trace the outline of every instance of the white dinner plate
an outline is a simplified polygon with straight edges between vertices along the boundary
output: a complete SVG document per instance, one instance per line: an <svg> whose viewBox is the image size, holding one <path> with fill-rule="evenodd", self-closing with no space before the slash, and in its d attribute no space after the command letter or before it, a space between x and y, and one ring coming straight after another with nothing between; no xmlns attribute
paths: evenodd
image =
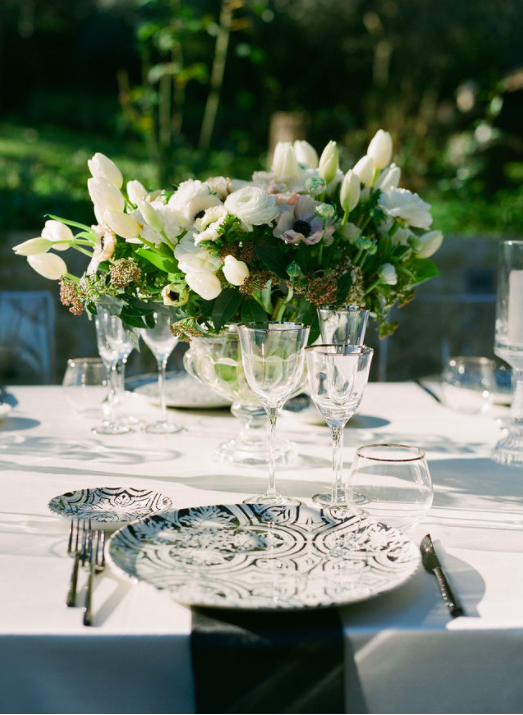
<svg viewBox="0 0 523 715"><path fill-rule="evenodd" d="M166 404L170 407L180 408L209 409L229 406L231 403L194 378L185 371L167 373L166 380ZM146 374L126 381L126 388L146 397L152 404L159 404L158 379L156 374Z"/></svg>
<svg viewBox="0 0 523 715"><path fill-rule="evenodd" d="M337 606L366 600L396 588L412 577L420 563L419 549L400 532L363 516L348 516L346 511L304 506L272 506L248 504L233 504L187 508L154 515L121 529L110 538L108 553L113 565L132 579L146 582L162 590L168 590L176 601L193 606L239 609L298 609Z"/></svg>
<svg viewBox="0 0 523 715"><path fill-rule="evenodd" d="M52 512L68 519L88 519L98 523L123 524L168 509L172 508L172 500L161 494L148 489L128 487L106 487L104 488L88 488L65 493L55 497L50 501L48 506Z"/></svg>

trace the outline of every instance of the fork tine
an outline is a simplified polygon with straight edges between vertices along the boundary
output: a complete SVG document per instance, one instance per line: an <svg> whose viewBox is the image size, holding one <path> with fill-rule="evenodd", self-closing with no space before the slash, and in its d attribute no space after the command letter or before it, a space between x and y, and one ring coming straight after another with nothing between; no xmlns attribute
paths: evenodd
<svg viewBox="0 0 523 715"><path fill-rule="evenodd" d="M75 521L71 520L70 531L68 545L67 549L67 553L71 553L72 549L73 536L74 530L74 522Z"/></svg>
<svg viewBox="0 0 523 715"><path fill-rule="evenodd" d="M100 565L103 570L105 567L105 531L101 530L100 534L101 544L101 563Z"/></svg>

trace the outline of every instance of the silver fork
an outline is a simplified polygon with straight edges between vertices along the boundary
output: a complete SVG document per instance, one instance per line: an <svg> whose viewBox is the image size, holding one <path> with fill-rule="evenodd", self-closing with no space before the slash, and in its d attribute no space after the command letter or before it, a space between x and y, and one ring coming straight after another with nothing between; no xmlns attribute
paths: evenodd
<svg viewBox="0 0 523 715"><path fill-rule="evenodd" d="M87 585L85 608L83 618L83 624L86 626L92 626L92 594L94 577L95 573L101 572L105 567L105 532L102 530L95 530L94 533L89 522L88 547L88 551L89 573Z"/></svg>
<svg viewBox="0 0 523 715"><path fill-rule="evenodd" d="M78 574L80 562L83 566L87 558L88 540L88 533L91 528L90 520L71 520L70 532L67 553L74 557L74 562L66 602L68 607L75 607L76 603L76 598Z"/></svg>

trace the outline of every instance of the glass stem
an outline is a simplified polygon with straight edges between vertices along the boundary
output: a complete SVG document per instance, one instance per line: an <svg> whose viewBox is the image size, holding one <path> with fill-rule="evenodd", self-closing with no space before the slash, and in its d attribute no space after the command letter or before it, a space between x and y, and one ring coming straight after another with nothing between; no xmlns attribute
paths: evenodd
<svg viewBox="0 0 523 715"><path fill-rule="evenodd" d="M115 421L115 407L117 392L117 386L119 378L117 370L117 363L113 362L107 369L108 388L108 405L106 417L107 421L112 425Z"/></svg>
<svg viewBox="0 0 523 715"><path fill-rule="evenodd" d="M165 391L165 378L167 359L163 358L158 360L158 381L160 401L161 413L161 422L167 422L166 398Z"/></svg>
<svg viewBox="0 0 523 715"><path fill-rule="evenodd" d="M269 484L267 494L271 496L277 494L275 486L275 435L276 423L278 412L276 408L269 408L268 412L269 418Z"/></svg>
<svg viewBox="0 0 523 715"><path fill-rule="evenodd" d="M513 369L513 379L515 382L515 387L511 406L510 415L512 427L519 429L523 429L523 371L521 370Z"/></svg>
<svg viewBox="0 0 523 715"><path fill-rule="evenodd" d="M332 489L331 496L331 505L335 505L343 501L340 495L341 491L342 473L342 456L343 434L343 425L339 423L335 423L330 425L332 439L333 453Z"/></svg>

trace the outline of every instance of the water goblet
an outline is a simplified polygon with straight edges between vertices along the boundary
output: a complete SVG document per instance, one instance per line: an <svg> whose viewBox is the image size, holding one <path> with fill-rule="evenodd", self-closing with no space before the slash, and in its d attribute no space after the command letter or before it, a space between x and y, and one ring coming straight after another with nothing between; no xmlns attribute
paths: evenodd
<svg viewBox="0 0 523 715"><path fill-rule="evenodd" d="M317 313L318 317L322 340L324 344L340 344L363 345L367 322L370 310L354 305L342 305L340 306L322 306L317 309Z"/></svg>
<svg viewBox="0 0 523 715"><path fill-rule="evenodd" d="M346 485L346 495L347 503L356 505L370 516L381 522L407 532L411 531L418 524L432 504L433 490L430 474L424 452L416 447L396 444L375 444L358 447Z"/></svg>
<svg viewBox="0 0 523 715"><path fill-rule="evenodd" d="M98 350L106 368L109 390L106 405L104 418L101 424L91 429L96 434L123 434L129 432L130 428L128 420L117 417L117 409L122 403L123 371L126 360L133 348L126 336L123 325L119 317L111 315L105 310L98 307L95 320ZM121 363L121 373L118 372L118 363Z"/></svg>
<svg viewBox="0 0 523 715"><path fill-rule="evenodd" d="M73 409L81 416L99 416L102 411L104 401L107 395L107 371L103 361L99 358L88 357L90 358L81 358L69 359L62 383L65 397Z"/></svg>
<svg viewBox="0 0 523 715"><path fill-rule="evenodd" d="M331 430L333 449L333 469L331 493L318 494L313 497L314 501L322 506L337 507L347 505L342 485L342 457L343 431L346 424L359 408L367 383L373 352L372 348L347 344L334 345L322 344L306 348L306 352L311 398Z"/></svg>
<svg viewBox="0 0 523 715"><path fill-rule="evenodd" d="M300 502L282 496L275 488L275 430L277 418L285 403L296 389L302 377L305 357L303 348L306 346L310 328L300 323L270 321L249 323L238 327L245 376L250 387L257 396L269 417L269 482L267 491L261 496L248 499L246 503L277 505L295 504Z"/></svg>
<svg viewBox="0 0 523 715"><path fill-rule="evenodd" d="M158 384L160 400L161 415L160 419L153 423L145 426L145 431L149 433L160 434L166 434L179 432L183 428L170 422L167 416L165 386L165 376L167 361L174 348L177 344L178 340L170 331L170 327L171 321L169 316L162 313L154 313L155 328L143 329L140 330L140 335L155 357L158 365Z"/></svg>

